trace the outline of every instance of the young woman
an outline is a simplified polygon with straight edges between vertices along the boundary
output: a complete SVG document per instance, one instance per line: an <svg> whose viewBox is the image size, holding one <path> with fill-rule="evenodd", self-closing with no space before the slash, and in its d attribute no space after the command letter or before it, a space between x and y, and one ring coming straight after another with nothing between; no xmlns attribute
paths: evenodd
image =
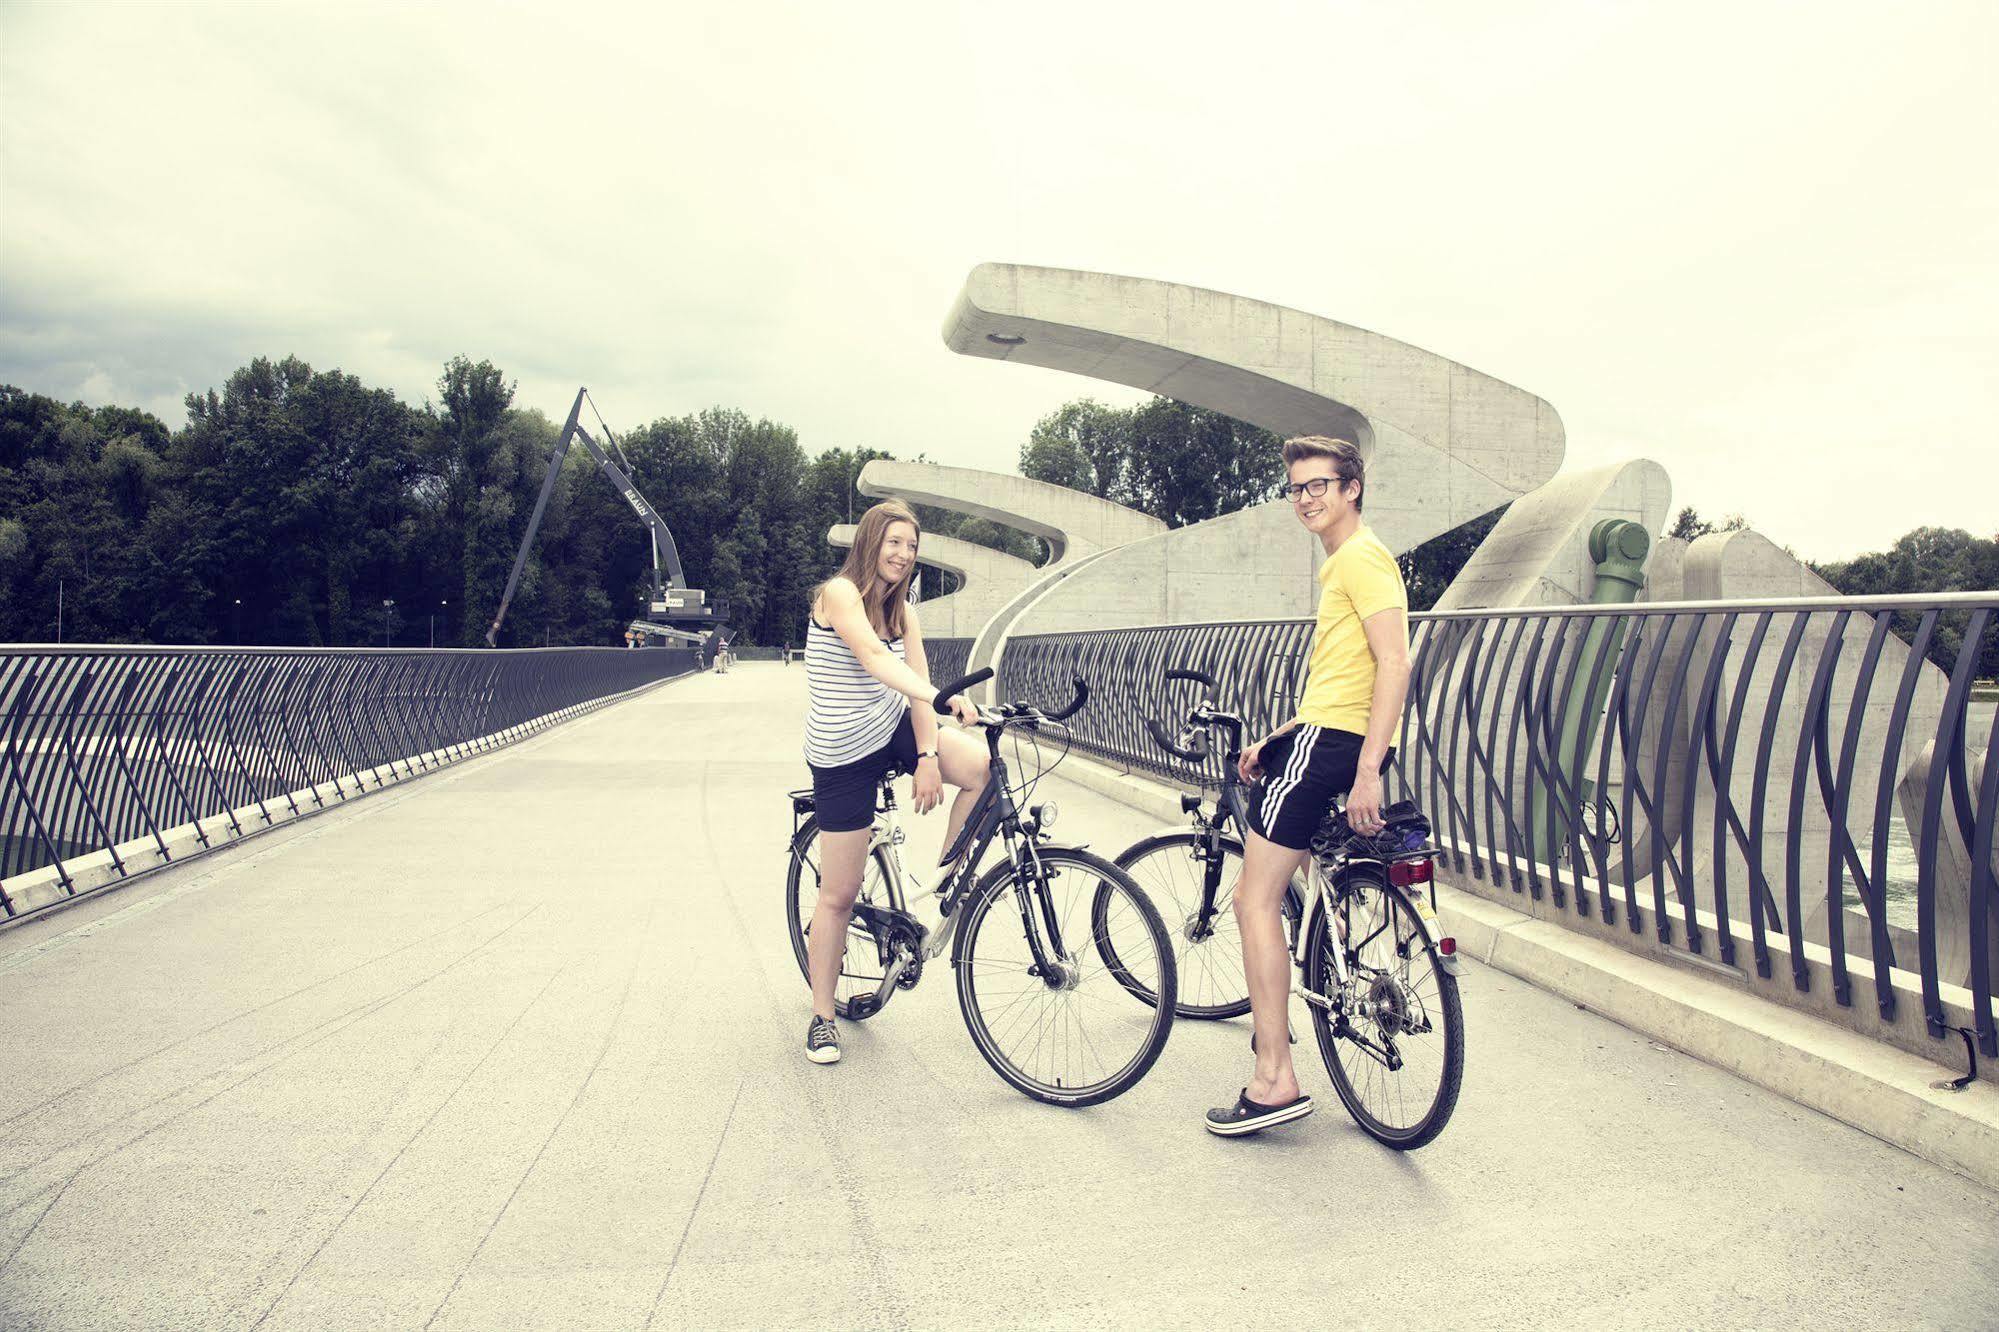
<svg viewBox="0 0 1999 1332"><path fill-rule="evenodd" d="M815 1063L837 1063L840 1053L835 1022L835 991L850 919L869 848L878 781L894 771L914 776L914 808L921 815L941 804L945 782L958 788L943 846L950 847L989 775L985 747L962 733L941 731L931 703L937 689L930 681L916 606L909 598L921 533L914 513L900 501L888 500L871 507L859 523L852 546L839 573L815 590L806 647L808 694L805 755L812 772L819 832L821 881L807 946L813 1010L806 1038L806 1056ZM961 695L949 702L958 721L969 726L976 721L976 709Z"/></svg>

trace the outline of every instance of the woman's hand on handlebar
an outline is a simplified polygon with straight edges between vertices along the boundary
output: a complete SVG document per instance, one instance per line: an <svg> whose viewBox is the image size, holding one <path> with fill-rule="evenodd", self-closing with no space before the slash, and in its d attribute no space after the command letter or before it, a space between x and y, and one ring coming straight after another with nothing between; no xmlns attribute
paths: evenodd
<svg viewBox="0 0 1999 1332"><path fill-rule="evenodd" d="M978 707L962 694L956 694L949 697L948 704L951 713L961 726L970 727L979 724Z"/></svg>

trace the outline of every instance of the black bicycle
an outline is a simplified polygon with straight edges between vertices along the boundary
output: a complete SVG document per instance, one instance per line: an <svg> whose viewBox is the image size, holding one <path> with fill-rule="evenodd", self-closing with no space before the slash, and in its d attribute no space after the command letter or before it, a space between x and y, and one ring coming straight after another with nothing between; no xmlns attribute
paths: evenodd
<svg viewBox="0 0 1999 1332"><path fill-rule="evenodd" d="M991 761L991 778L946 857L941 882L932 890L903 868L898 849L903 840L891 781L881 783L871 844L849 929L836 996L837 1014L853 1022L871 1018L900 990L916 986L926 964L951 949L960 1007L976 1048L1005 1081L1034 1099L1072 1107L1106 1102L1135 1085L1159 1058L1170 1032L1178 983L1172 947L1158 910L1125 872L1100 856L1052 840L1054 802L1019 809L1036 779L1017 789L999 749L1004 735L1038 735L1074 714L1089 696L1085 682L1076 679L1074 700L1059 712L1045 713L1025 701L978 709ZM807 942L819 889L818 829L811 790L791 792L795 821L786 884L788 932L801 970L809 976ZM948 699L992 677L989 667L944 687L932 703L942 715ZM981 876L977 865L997 837L1004 842L1005 856ZM912 900L935 896L937 919L927 922L909 909Z"/></svg>
<svg viewBox="0 0 1999 1332"><path fill-rule="evenodd" d="M1364 1130L1387 1145L1408 1151L1434 1140L1453 1112L1463 1077L1464 1037L1455 942L1437 926L1434 897L1434 847L1429 844L1429 825L1412 803L1402 802L1383 811L1386 828L1373 838L1353 833L1340 809L1331 810L1316 832L1306 870L1287 889L1281 906L1288 946L1299 974L1295 990L1308 1004L1323 1060L1345 1107ZM1150 717L1145 724L1159 747L1195 767L1207 763L1219 734L1225 758L1219 795L1211 814L1197 792L1180 797L1192 826L1165 829L1130 846L1115 862L1161 904L1175 925L1181 990L1175 1006L1180 1016L1209 1019L1238 1016L1250 1010L1232 904L1248 825L1247 787L1238 776L1243 722L1217 706L1217 684L1205 671L1170 670L1164 678L1198 684L1205 690L1175 738Z"/></svg>

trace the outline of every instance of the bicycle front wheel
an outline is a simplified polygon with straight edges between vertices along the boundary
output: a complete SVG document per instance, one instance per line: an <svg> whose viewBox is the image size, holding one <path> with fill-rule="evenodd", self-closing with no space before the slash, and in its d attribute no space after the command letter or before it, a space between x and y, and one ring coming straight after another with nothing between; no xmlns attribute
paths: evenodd
<svg viewBox="0 0 1999 1332"><path fill-rule="evenodd" d="M1243 867L1243 845L1231 836L1216 837L1211 861L1207 834L1192 828L1145 838L1122 853L1116 861L1160 909L1175 948L1179 993L1175 1008L1178 1016L1206 1020L1236 1017L1248 1012L1250 1006L1233 898ZM1203 921L1201 905L1210 873L1215 883L1211 914ZM1134 981L1126 982L1137 997L1152 1003L1151 995ZM1118 967L1114 953L1107 961ZM1102 903L1111 905L1107 891Z"/></svg>
<svg viewBox="0 0 1999 1332"><path fill-rule="evenodd" d="M1172 946L1157 909L1127 874L1103 858L1075 848L1041 848L1036 871L1023 875L1011 861L994 867L968 897L953 959L961 1008L975 1046L1003 1080L1034 1099L1072 1107L1099 1104L1128 1090L1144 1077L1164 1049L1173 1021L1177 981ZM1132 982L1153 999L1139 998Z"/></svg>
<svg viewBox="0 0 1999 1332"><path fill-rule="evenodd" d="M1432 1141L1448 1122L1460 1092L1464 1061L1463 1014L1456 978L1443 970L1427 945L1413 901L1371 865L1350 865L1341 872L1340 888L1328 910L1316 913L1307 938L1306 971L1308 988L1333 1001L1332 1012L1314 1002L1309 1007L1322 1056L1342 1102L1357 1123L1380 1143L1411 1151ZM1344 987L1338 982L1331 949L1344 947L1351 977ZM1344 945L1329 924L1329 913L1339 923Z"/></svg>

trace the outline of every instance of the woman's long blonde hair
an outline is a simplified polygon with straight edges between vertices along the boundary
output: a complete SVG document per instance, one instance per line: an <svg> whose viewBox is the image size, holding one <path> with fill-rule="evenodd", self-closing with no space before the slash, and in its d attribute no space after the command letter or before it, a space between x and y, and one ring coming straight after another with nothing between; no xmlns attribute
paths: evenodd
<svg viewBox="0 0 1999 1332"><path fill-rule="evenodd" d="M860 591L870 624L883 637L890 640L902 637L906 626L903 611L917 569L913 559L909 573L892 585L882 585L877 574L880 554L889 526L897 522L909 523L921 538L921 526L911 508L900 500L886 499L870 507L859 521L852 545L836 577L847 578ZM815 609L826 584L815 587L812 600Z"/></svg>

